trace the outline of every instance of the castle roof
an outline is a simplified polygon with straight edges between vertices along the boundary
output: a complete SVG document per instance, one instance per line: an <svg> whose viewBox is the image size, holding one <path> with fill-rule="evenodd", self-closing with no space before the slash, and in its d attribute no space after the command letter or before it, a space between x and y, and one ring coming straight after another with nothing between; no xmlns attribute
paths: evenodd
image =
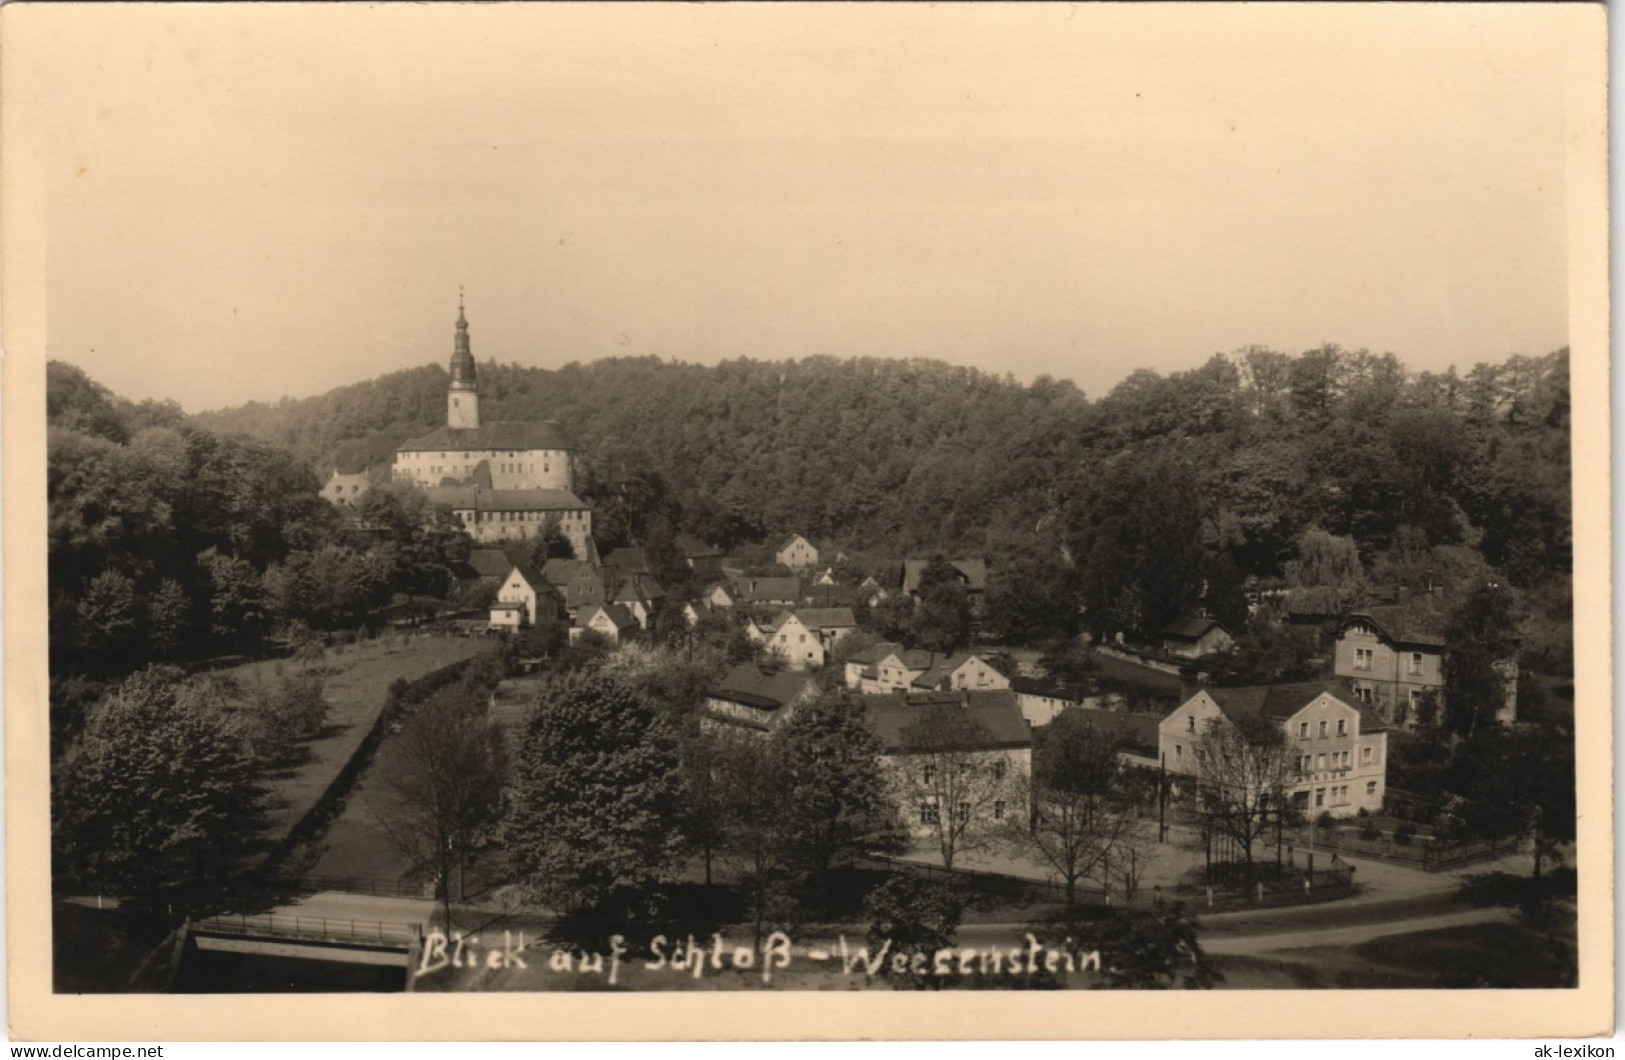
<svg viewBox="0 0 1625 1060"><path fill-rule="evenodd" d="M517 511L574 511L587 509L588 505L568 490L554 489L516 489L496 490L467 485L445 485L428 488L425 492L432 503L449 507L455 510L472 510L478 512Z"/></svg>
<svg viewBox="0 0 1625 1060"><path fill-rule="evenodd" d="M496 421L471 428L438 427L425 435L405 441L398 448L397 452L434 451L519 451L542 450L572 451L577 448L558 424L552 421L535 422Z"/></svg>

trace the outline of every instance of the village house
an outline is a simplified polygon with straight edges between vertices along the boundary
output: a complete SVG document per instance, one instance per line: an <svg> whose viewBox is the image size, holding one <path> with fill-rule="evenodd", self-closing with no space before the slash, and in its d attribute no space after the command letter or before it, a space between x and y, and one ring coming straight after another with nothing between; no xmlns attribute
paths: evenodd
<svg viewBox="0 0 1625 1060"><path fill-rule="evenodd" d="M528 562L513 567L497 591L497 599L490 610L490 628L495 629L512 629L557 621L560 607L557 593L542 571Z"/></svg>
<svg viewBox="0 0 1625 1060"><path fill-rule="evenodd" d="M910 682L909 689L918 691L959 690L987 691L1010 689L1010 680L988 663L982 656L969 653L957 653L936 660Z"/></svg>
<svg viewBox="0 0 1625 1060"><path fill-rule="evenodd" d="M797 576L741 576L733 582L734 597L738 604L750 606L794 606L802 602L802 582Z"/></svg>
<svg viewBox="0 0 1625 1060"><path fill-rule="evenodd" d="M1195 659L1230 650L1234 642L1231 634L1218 620L1208 617L1188 617L1171 623L1161 631L1162 650L1167 654L1178 658Z"/></svg>
<svg viewBox="0 0 1625 1060"><path fill-rule="evenodd" d="M570 643L575 644L586 631L596 632L615 644L637 638L642 631L637 620L622 604L612 603L607 606L588 605L583 608L569 634Z"/></svg>
<svg viewBox="0 0 1625 1060"><path fill-rule="evenodd" d="M1425 697L1431 696L1441 713L1444 706L1444 661L1448 650L1443 617L1425 606L1417 605L1374 607L1350 614L1339 623L1334 641L1334 675L1347 680L1354 695L1371 707L1389 724L1412 728L1417 722ZM1506 698L1495 708L1495 720L1509 725L1516 717L1518 667L1515 659L1507 659L1498 666L1506 683Z"/></svg>
<svg viewBox="0 0 1625 1060"><path fill-rule="evenodd" d="M826 653L832 651L837 644L858 627L851 607L807 607L796 609L796 615L803 625L816 634Z"/></svg>
<svg viewBox="0 0 1625 1060"><path fill-rule="evenodd" d="M777 542L774 551L774 558L776 562L793 571L801 571L816 568L818 561L818 550L803 536L796 534Z"/></svg>
<svg viewBox="0 0 1625 1060"><path fill-rule="evenodd" d="M938 657L936 653L920 649L909 649L895 647L862 672L859 687L864 694L877 694L893 691L906 691L911 687L915 679L930 669Z"/></svg>
<svg viewBox="0 0 1625 1060"><path fill-rule="evenodd" d="M725 611L733 609L738 603L737 596L726 583L719 583L709 587L702 595L701 599L713 609L717 611Z"/></svg>
<svg viewBox="0 0 1625 1060"><path fill-rule="evenodd" d="M917 842L933 836L940 811L934 796L919 796L933 782L927 773L934 757L945 753L968 756L969 761L986 767L999 780L1031 775L1033 736L1008 690L985 692L884 693L862 696L867 721L881 743L880 764L891 773L896 791L917 798L916 804L903 806L904 816ZM932 706L963 710L980 732L980 742L973 744L936 745L916 725ZM968 806L956 807L956 812L980 814L986 825L1011 819L1026 820L1029 807L1019 805L1014 784L1008 793L978 810Z"/></svg>
<svg viewBox="0 0 1625 1060"><path fill-rule="evenodd" d="M746 628L747 636L765 645L768 651L780 656L791 669L802 670L824 666L826 650L818 633L810 628L792 611L783 610L772 621L760 622L754 618L748 621Z"/></svg>
<svg viewBox="0 0 1625 1060"><path fill-rule="evenodd" d="M1010 687L1023 716L1033 727L1040 727L1048 724L1059 714L1068 708L1083 707L1092 697L1086 697L1082 689L1065 685L1049 679L1018 676L1010 679Z"/></svg>
<svg viewBox="0 0 1625 1060"><path fill-rule="evenodd" d="M1338 685L1320 682L1234 688L1200 688L1158 724L1158 760L1169 772L1200 780L1207 771L1204 737L1211 723L1230 724L1246 716L1260 716L1281 727L1292 766L1290 783L1282 795L1308 815L1354 816L1360 809L1380 813L1386 788L1387 728L1376 714Z"/></svg>
<svg viewBox="0 0 1625 1060"><path fill-rule="evenodd" d="M676 537L676 543L679 554L698 580L704 582L721 578L723 553L719 550L686 533L679 533Z"/></svg>
<svg viewBox="0 0 1625 1060"><path fill-rule="evenodd" d="M637 547L620 547L611 550L604 558L603 566L611 569L617 576L622 578L637 574L653 574L644 549Z"/></svg>
<svg viewBox="0 0 1625 1060"><path fill-rule="evenodd" d="M871 692L879 692L884 690L877 687L864 688L865 677L873 681L877 673L876 668L881 660L905 650L902 644L891 642L881 642L853 654L844 663L843 684L850 689Z"/></svg>
<svg viewBox="0 0 1625 1060"><path fill-rule="evenodd" d="M543 576L561 592L566 612L573 621L579 618L582 609L589 606L603 606L606 602L606 586L599 570L589 562L582 560L550 559L542 567Z"/></svg>
<svg viewBox="0 0 1625 1060"><path fill-rule="evenodd" d="M987 569L985 560L977 558L947 560L973 606L979 607L987 588ZM904 559L902 591L913 600L918 601L921 595L920 588L921 577L929 566L930 559Z"/></svg>
<svg viewBox="0 0 1625 1060"><path fill-rule="evenodd" d="M729 672L718 685L705 693L700 720L701 730L707 733L766 735L787 721L799 706L817 697L817 684L812 678L789 672L765 674L750 664L741 664Z"/></svg>
<svg viewBox="0 0 1625 1060"><path fill-rule="evenodd" d="M640 628L645 631L657 632L658 619L665 597L664 591L652 576L645 574L632 574L625 577L611 602L624 606L637 621Z"/></svg>
<svg viewBox="0 0 1625 1060"><path fill-rule="evenodd" d="M706 599L703 598L685 603L681 613L686 625L692 629L706 618L721 613Z"/></svg>

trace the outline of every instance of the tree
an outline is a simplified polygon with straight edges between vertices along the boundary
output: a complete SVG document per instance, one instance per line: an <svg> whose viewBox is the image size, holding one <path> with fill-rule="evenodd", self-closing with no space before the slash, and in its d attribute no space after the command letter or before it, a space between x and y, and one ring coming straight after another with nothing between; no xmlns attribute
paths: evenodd
<svg viewBox="0 0 1625 1060"><path fill-rule="evenodd" d="M1300 610L1334 614L1345 611L1363 601L1368 592L1368 584L1354 538L1333 535L1317 527L1309 527L1296 540L1296 558L1287 562L1284 569L1293 605Z"/></svg>
<svg viewBox="0 0 1625 1060"><path fill-rule="evenodd" d="M540 533L531 544L530 555L531 562L541 568L550 559L576 559L574 547L569 538L563 531L560 519L556 514L549 514L545 519Z"/></svg>
<svg viewBox="0 0 1625 1060"><path fill-rule="evenodd" d="M1252 714L1233 719L1222 716L1210 719L1196 746L1202 819L1210 833L1230 837L1243 852L1248 882L1254 878L1253 846L1266 835L1273 822L1268 811L1284 809L1285 794L1296 775L1296 762L1281 725L1268 717Z"/></svg>
<svg viewBox="0 0 1625 1060"><path fill-rule="evenodd" d="M246 560L223 553L212 547L198 556L198 563L207 579L210 631L217 639L229 643L238 643L258 633L264 626L264 590L261 578Z"/></svg>
<svg viewBox="0 0 1625 1060"><path fill-rule="evenodd" d="M784 743L776 739L721 739L714 749L712 780L720 790L722 830L721 851L737 885L744 890L751 916L755 946L759 949L769 924L783 923L794 907L793 889L807 867L805 859L799 858L798 830L802 820L785 793L794 786Z"/></svg>
<svg viewBox="0 0 1625 1060"><path fill-rule="evenodd" d="M648 903L676 871L683 841L679 829L681 778L676 736L651 703L612 678L588 672L562 679L549 691L526 724L505 830L505 841L521 876L543 900L572 911L603 909L616 902L626 915Z"/></svg>
<svg viewBox="0 0 1625 1060"><path fill-rule="evenodd" d="M1565 733L1523 729L1486 728L1461 744L1443 779L1448 790L1465 800L1460 814L1467 835L1482 838L1529 836L1534 856L1533 876L1540 876L1542 865L1561 843L1573 840L1576 830L1575 756L1572 737Z"/></svg>
<svg viewBox="0 0 1625 1060"><path fill-rule="evenodd" d="M1492 582L1476 586L1456 608L1445 632L1449 647L1443 663L1445 720L1450 730L1470 738L1482 723L1492 722L1508 700L1509 681L1515 681L1520 609L1512 591Z"/></svg>
<svg viewBox="0 0 1625 1060"><path fill-rule="evenodd" d="M1102 956L1102 971L1107 987L1117 989L1211 988L1220 976L1209 965L1202 949L1194 923L1174 912L1121 911L1085 925L1076 942L1077 949L1084 952L1098 951Z"/></svg>
<svg viewBox="0 0 1625 1060"><path fill-rule="evenodd" d="M904 832L879 762L881 744L866 722L862 705L837 691L802 706L771 738L782 747L785 783L781 798L794 815L793 835L797 861L806 872L820 877L840 861L862 853L899 851L905 845Z"/></svg>
<svg viewBox="0 0 1625 1060"><path fill-rule="evenodd" d="M1111 855L1135 819L1135 806L1120 782L1115 746L1110 737L1094 729L1079 713L1063 711L1043 731L1034 756L1032 777L1017 777L1013 786L1020 802L1032 805L1031 822L1016 815L1007 820L1006 835L1016 850L1032 854L1055 871L1064 883L1067 912L1075 911L1077 883L1093 876L1103 877Z"/></svg>
<svg viewBox="0 0 1625 1060"><path fill-rule="evenodd" d="M159 658L170 658L179 653L186 645L190 622L190 603L184 589L177 580L166 578L161 581L149 600L147 607L148 638L153 651Z"/></svg>
<svg viewBox="0 0 1625 1060"><path fill-rule="evenodd" d="M94 576L85 589L78 605L78 615L86 648L95 653L118 658L134 649L138 631L139 612L133 580L119 570L107 569Z"/></svg>
<svg viewBox="0 0 1625 1060"><path fill-rule="evenodd" d="M263 826L264 794L257 766L236 726L176 669L150 668L129 678L96 711L56 771L52 818L57 887L76 885L133 897L149 897L173 885L217 880L234 865Z"/></svg>
<svg viewBox="0 0 1625 1060"><path fill-rule="evenodd" d="M990 749L996 744L990 731L967 709L956 704L932 704L919 709L919 719L903 727L896 775L904 807L917 808L923 822L933 832L945 867L952 868L958 855L987 845L1018 796L1011 773L1012 763L1006 753Z"/></svg>
<svg viewBox="0 0 1625 1060"><path fill-rule="evenodd" d="M1155 631L1185 613L1198 598L1201 587L1207 502L1194 469L1187 461L1169 452L1124 455L1107 466L1102 477L1081 494L1069 547L1080 559L1080 582L1088 626L1098 636Z"/></svg>
<svg viewBox="0 0 1625 1060"><path fill-rule="evenodd" d="M926 650L949 653L964 645L970 638L972 611L966 589L957 581L935 583L923 591L912 616L910 628L914 642Z"/></svg>
<svg viewBox="0 0 1625 1060"><path fill-rule="evenodd" d="M378 822L395 847L410 859L415 869L432 871L448 933L451 927L451 878L456 872L459 899L467 899L467 867L497 821L506 768L502 731L488 718L485 699L463 687L443 692L417 707L390 743L379 767L386 794L378 814Z"/></svg>
<svg viewBox="0 0 1625 1060"><path fill-rule="evenodd" d="M865 897L865 914L870 922L868 937L869 951L874 954L889 945L889 954L906 956L898 982L913 989L936 989L948 984L934 974L934 955L940 950L952 948L963 913L964 902L950 887L923 879L911 872L893 873ZM925 974L919 974L914 969L916 955L924 958ZM897 965L890 961L886 967L892 971Z"/></svg>

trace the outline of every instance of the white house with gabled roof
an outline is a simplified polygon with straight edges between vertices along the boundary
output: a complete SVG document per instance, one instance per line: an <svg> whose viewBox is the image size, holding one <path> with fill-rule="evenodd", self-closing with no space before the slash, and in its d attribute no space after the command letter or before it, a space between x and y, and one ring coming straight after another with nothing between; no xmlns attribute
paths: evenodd
<svg viewBox="0 0 1625 1060"><path fill-rule="evenodd" d="M1375 713L1338 685L1320 682L1234 688L1201 688L1192 694L1161 722L1158 728L1159 761L1169 773L1201 777L1205 752L1202 739L1210 724L1227 724L1248 716L1262 716L1281 727L1293 767L1293 782L1283 795L1309 815L1353 816L1361 810L1380 812L1386 787L1387 727Z"/></svg>

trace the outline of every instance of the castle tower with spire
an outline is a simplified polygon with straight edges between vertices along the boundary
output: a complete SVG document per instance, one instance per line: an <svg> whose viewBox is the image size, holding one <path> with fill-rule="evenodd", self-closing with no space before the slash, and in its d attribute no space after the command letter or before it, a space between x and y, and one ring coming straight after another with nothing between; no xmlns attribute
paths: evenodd
<svg viewBox="0 0 1625 1060"><path fill-rule="evenodd" d="M456 323L454 350L450 363L451 381L448 389L447 426L452 429L478 429L480 423L475 361L472 356L467 322L460 290L459 295L459 313Z"/></svg>
<svg viewBox="0 0 1625 1060"><path fill-rule="evenodd" d="M449 508L478 542L523 541L540 535L548 521L555 519L581 559L592 555L590 507L573 493L575 446L554 422L481 421L477 377L461 292L448 390L446 426L401 443L395 454L393 478L422 487L432 502Z"/></svg>

